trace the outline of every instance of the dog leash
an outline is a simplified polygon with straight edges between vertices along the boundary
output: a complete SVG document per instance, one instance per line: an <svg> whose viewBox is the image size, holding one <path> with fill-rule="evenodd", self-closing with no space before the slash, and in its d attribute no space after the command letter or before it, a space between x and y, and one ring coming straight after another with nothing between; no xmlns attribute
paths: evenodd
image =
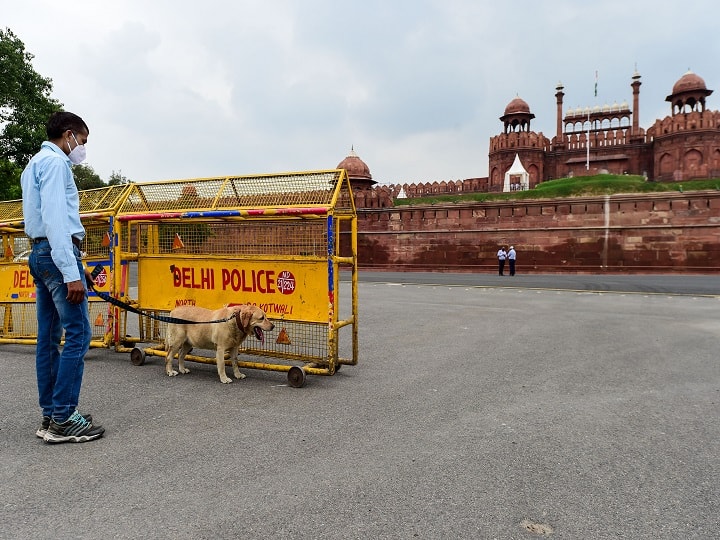
<svg viewBox="0 0 720 540"><path fill-rule="evenodd" d="M115 298L104 292L98 291L92 287L93 291L102 299L126 311L132 312L145 317L172 324L210 324L227 322L237 317L235 313L227 318L208 321L194 321L168 316L158 315L141 310L129 304Z"/></svg>
<svg viewBox="0 0 720 540"><path fill-rule="evenodd" d="M127 303L113 297L109 294L95 289L94 282L88 281L88 286L103 300L122 309L145 317L172 324L210 324L227 322L237 317L237 311L227 318L209 321L193 321L169 316L157 315L137 308ZM101 265L97 265L91 273L93 280L103 269Z"/></svg>

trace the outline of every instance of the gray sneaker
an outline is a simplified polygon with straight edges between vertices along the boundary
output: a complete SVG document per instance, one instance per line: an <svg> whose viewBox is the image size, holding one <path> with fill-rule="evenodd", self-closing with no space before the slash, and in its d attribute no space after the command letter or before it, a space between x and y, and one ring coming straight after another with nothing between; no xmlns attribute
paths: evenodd
<svg viewBox="0 0 720 540"><path fill-rule="evenodd" d="M50 416L43 416L41 427L37 429L35 433L37 437L43 439L49 427L51 420ZM82 415L88 422L92 423L92 417L91 413L86 415Z"/></svg>
<svg viewBox="0 0 720 540"><path fill-rule="evenodd" d="M51 419L48 429L43 438L47 443L82 442L87 442L101 437L105 431L103 427L94 425L85 418L79 412L75 411L65 422L58 423Z"/></svg>

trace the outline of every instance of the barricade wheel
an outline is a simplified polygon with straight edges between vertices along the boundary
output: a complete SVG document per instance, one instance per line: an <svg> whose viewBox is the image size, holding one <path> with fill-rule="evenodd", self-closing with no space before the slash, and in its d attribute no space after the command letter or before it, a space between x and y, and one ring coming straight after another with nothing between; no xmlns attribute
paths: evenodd
<svg viewBox="0 0 720 540"><path fill-rule="evenodd" d="M145 363L146 353L141 349L136 347L131 351L130 356L131 363L136 366L143 365Z"/></svg>
<svg viewBox="0 0 720 540"><path fill-rule="evenodd" d="M288 372L288 381L290 385L295 388L301 388L305 383L305 372L299 367L293 365Z"/></svg>

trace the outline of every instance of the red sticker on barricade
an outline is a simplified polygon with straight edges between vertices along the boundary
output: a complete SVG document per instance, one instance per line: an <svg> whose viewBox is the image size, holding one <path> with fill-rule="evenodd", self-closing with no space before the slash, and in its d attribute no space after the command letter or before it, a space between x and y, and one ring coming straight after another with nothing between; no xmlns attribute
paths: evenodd
<svg viewBox="0 0 720 540"><path fill-rule="evenodd" d="M104 267L103 267L102 271L98 274L94 281L97 286L99 287L103 287L107 284L108 275Z"/></svg>
<svg viewBox="0 0 720 540"><path fill-rule="evenodd" d="M294 275L291 272L286 270L279 273L276 283L279 292L286 295L294 293L296 283Z"/></svg>

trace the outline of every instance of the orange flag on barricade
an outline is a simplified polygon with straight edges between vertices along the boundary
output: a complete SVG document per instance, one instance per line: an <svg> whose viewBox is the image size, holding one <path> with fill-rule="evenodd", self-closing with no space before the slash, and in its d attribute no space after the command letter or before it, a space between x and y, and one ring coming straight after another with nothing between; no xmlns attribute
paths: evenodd
<svg viewBox="0 0 720 540"><path fill-rule="evenodd" d="M180 249L184 248L185 247L183 242L181 238L177 232L173 240L172 248L173 250Z"/></svg>
<svg viewBox="0 0 720 540"><path fill-rule="evenodd" d="M291 341L288 334L286 329L283 327L279 333L277 340L276 338L276 343L281 344L290 345Z"/></svg>

